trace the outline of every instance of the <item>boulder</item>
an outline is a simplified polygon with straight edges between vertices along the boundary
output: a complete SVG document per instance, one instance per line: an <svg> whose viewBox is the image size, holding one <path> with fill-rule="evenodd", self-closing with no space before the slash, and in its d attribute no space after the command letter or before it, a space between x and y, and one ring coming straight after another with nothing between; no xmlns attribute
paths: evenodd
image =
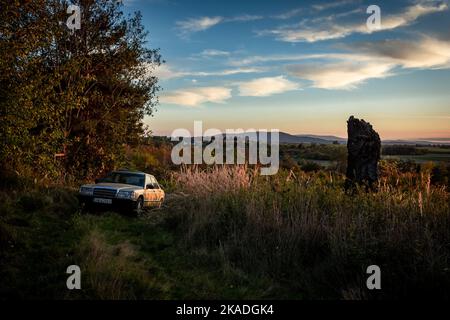
<svg viewBox="0 0 450 320"><path fill-rule="evenodd" d="M380 159L381 149L381 141L378 133L375 131L370 123L366 122L362 119L360 120L351 116L347 122L348 137L347 144L348 158L347 165L345 189L353 192L357 183L366 186L366 189L374 190L375 183L378 179L378 163Z"/></svg>

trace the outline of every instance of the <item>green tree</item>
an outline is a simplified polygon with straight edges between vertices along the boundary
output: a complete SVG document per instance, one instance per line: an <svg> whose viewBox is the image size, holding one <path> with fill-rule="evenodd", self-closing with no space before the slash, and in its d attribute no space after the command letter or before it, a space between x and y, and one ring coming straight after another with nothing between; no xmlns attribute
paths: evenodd
<svg viewBox="0 0 450 320"><path fill-rule="evenodd" d="M6 6L0 17L1 60L0 64L1 78L1 130L3 145L0 154L0 161L15 170L32 165L43 174L50 172L57 173L60 169L77 177L90 177L102 170L108 170L121 162L124 145L136 144L144 133L142 122L144 116L154 113L159 88L156 77L152 75L153 68L162 62L158 49L149 49L146 40L148 35L143 26L139 12L129 17L124 17L121 3L117 1L97 0L85 0L73 2L81 8L81 30L70 30L65 23L69 16L66 11L70 3L58 0L17 1ZM65 153L62 161L55 158L56 153Z"/></svg>
<svg viewBox="0 0 450 320"><path fill-rule="evenodd" d="M44 125L39 125L48 114L47 84L48 76L43 71L43 49L50 45L50 33L47 24L46 0L36 1L3 1L0 13L0 134L2 142L0 152L0 161L2 169L8 169L21 170L20 164L27 163L31 164L37 161L44 162L45 155L52 153L48 150L51 143L44 143L44 138L48 133ZM49 135L47 141L53 141Z"/></svg>

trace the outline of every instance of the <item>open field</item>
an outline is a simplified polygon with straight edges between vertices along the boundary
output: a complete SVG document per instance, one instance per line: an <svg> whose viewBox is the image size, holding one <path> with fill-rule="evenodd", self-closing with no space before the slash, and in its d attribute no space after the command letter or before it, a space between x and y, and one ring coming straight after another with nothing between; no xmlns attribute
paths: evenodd
<svg viewBox="0 0 450 320"><path fill-rule="evenodd" d="M370 4L366 1L226 1L189 1L30 0L0 2L0 301L11 300L127 300L154 299L177 300L169 305L183 304L182 311L167 308L168 315L184 317L187 299L247 300L256 299L303 300L450 300L450 116L448 107L450 75L449 1L412 0L388 1Z"/></svg>
<svg viewBox="0 0 450 320"><path fill-rule="evenodd" d="M361 192L351 198L343 192L343 175L331 172L282 171L271 177L259 177L251 168L241 166L210 169L186 168L175 172L163 183L170 186L171 193L163 209L150 211L140 218L109 212L82 213L75 197L76 189L37 186L16 188L14 192L2 190L0 225L1 242L0 277L2 281L0 296L4 298L125 299L269 298L280 299L381 299L407 297L449 297L450 221L449 193L444 186L430 184L430 176L426 174L399 173L394 167L384 167L378 193L370 194ZM376 293L367 291L365 267L372 264L380 265L383 273L383 290ZM65 269L70 263L81 266L83 290L76 292L65 290Z"/></svg>
<svg viewBox="0 0 450 320"><path fill-rule="evenodd" d="M418 163L435 162L450 162L450 153L426 153L428 154L420 155L388 155L381 157L384 159L391 159L405 161L410 161Z"/></svg>
<svg viewBox="0 0 450 320"><path fill-rule="evenodd" d="M332 144L313 144L306 143L302 144L288 144L280 145L280 153L282 161L290 168L295 162L301 167L306 165L312 167L308 164L313 163L324 168L335 169L342 172L345 169L347 156L346 145ZM446 164L450 163L450 148L446 146L421 146L385 145L382 149L382 159L407 162L412 162L418 164L425 164L429 162L442 163Z"/></svg>

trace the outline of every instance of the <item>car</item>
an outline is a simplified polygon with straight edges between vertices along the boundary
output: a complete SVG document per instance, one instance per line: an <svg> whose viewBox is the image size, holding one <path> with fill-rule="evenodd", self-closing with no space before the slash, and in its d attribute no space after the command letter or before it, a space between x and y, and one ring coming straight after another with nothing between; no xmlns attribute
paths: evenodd
<svg viewBox="0 0 450 320"><path fill-rule="evenodd" d="M165 197L165 193L154 176L144 172L124 170L112 171L103 178L95 180L95 184L85 184L80 187L78 197L81 204L89 207L96 206L109 207L112 209L123 209L132 210L138 214L142 213L143 209L149 207L161 207Z"/></svg>

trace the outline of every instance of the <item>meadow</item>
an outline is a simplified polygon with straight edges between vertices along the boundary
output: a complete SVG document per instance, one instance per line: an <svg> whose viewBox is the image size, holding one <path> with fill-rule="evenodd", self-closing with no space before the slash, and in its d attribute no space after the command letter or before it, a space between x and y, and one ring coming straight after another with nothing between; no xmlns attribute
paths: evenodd
<svg viewBox="0 0 450 320"><path fill-rule="evenodd" d="M336 170L343 173L345 172L346 160L347 154L346 145L340 144L311 144L306 143L302 144L284 144L280 146L280 153L282 162L285 167L289 168L296 164L303 166L308 170L308 168L328 168ZM430 162L437 164L441 163L446 164L450 163L450 145L444 145L437 146L427 145L388 145L382 146L382 159L390 160L398 162L409 162L421 164L426 164Z"/></svg>
<svg viewBox="0 0 450 320"><path fill-rule="evenodd" d="M0 299L361 299L450 298L450 292L450 171L448 146L383 146L383 156L396 158L381 160L377 193L358 190L352 195L345 194L346 151L341 139L322 145L312 143L283 145L280 149L280 170L274 176L260 176L256 166L176 166L171 159L172 143L165 137L151 136L158 126L146 121L157 112L160 96L163 109L166 103L200 107L202 114L209 111L202 104L229 102L241 98L257 106L262 96L298 91L299 86L338 90L345 86L323 86L317 77L289 74L250 80L248 72L222 72L215 63L224 59L230 62L244 62L246 53L222 42L230 35L214 37L230 56L203 57L214 41L194 41L201 55L186 51L185 41L175 42L194 31L198 37L222 29L196 28L185 14L196 12L196 5L190 3L174 16L172 6L158 6L154 0L137 5L136 10L120 1L78 1L78 14L68 16L68 1L52 0L3 1L0 13L0 140ZM137 217L110 211L86 211L81 209L76 196L81 183L92 182L112 169L126 168L154 174L168 193L164 206ZM388 46L407 45L417 33L422 53L402 55L400 60L380 49L380 59L352 60L352 46L343 46L349 53L343 62L357 64L382 62L383 75L393 76L391 69L436 69L449 65L449 55L439 55L449 45L441 39L421 36L433 28L415 31L408 27L406 39L394 39ZM246 25L252 40L262 41L259 47L269 49L267 37L253 37L255 28L247 17L229 7L227 15L200 19L220 23L239 23L239 38L245 34L240 29ZM168 80L158 70L165 62L162 52L174 53L183 72L175 70L173 81L192 84L192 88L172 90L169 84L167 94L159 95ZM449 9L442 3L438 7L418 3L410 7L395 9L406 14L405 24L411 24L422 15ZM381 290L369 291L366 286L367 266L376 264L381 267ZM445 120L416 114L427 119L417 129L436 132L448 132ZM67 290L67 270L71 264L81 268L81 290ZM382 97L389 114L404 97L403 91L389 88L389 92L397 94ZM176 108L177 112L162 131L177 127L177 119L188 120L190 108ZM322 11L305 4L305 12L315 12L306 20L331 23ZM148 13L171 18L174 27L157 26ZM306 127L331 125L330 119L318 114ZM441 100L447 98L445 81L438 81L443 89L429 91ZM286 31L279 20L270 18L266 29ZM194 85L191 72L198 69L198 77L218 84L208 88L203 80ZM316 66L315 58L310 61L319 72L336 68L327 62ZM269 125L273 120L244 107L243 114L253 114ZM356 87L373 76L351 80L345 87ZM312 90L312 100L322 104L322 90ZM69 27L67 18L81 20L82 29ZM265 63L255 61L257 68L247 65L255 73L266 70ZM434 115L441 106L432 103L426 107ZM241 75L245 78L229 81L221 76ZM232 118L223 117L223 124L236 125ZM338 131L337 119L333 110L333 130ZM220 104L207 119L216 119ZM333 57L334 50L315 52ZM272 71L275 61L267 61L267 71ZM268 8L261 20L274 16ZM355 104L351 103L341 111L350 112ZM281 61L275 65L285 71L287 66ZM158 43L170 45L160 50ZM277 102L274 112L281 112ZM299 141L297 136L287 141Z"/></svg>
<svg viewBox="0 0 450 320"><path fill-rule="evenodd" d="M12 185L3 187L1 192L0 243L2 249L0 263L0 298L117 299L355 299L448 298L450 294L450 210L449 191L446 185L433 182L431 170L404 172L395 163L383 161L377 193L361 191L352 197L344 193L344 175L332 170L304 171L298 168L282 169L276 176L260 176L255 168L244 166L200 167L182 167L170 171L162 183L169 195L163 208L150 211L140 217L109 212L81 212L77 203L75 187L36 184L18 180ZM65 286L67 265L78 264L82 271L82 290L68 291ZM379 265L382 271L382 290L369 291L366 286L366 267L373 264Z"/></svg>

